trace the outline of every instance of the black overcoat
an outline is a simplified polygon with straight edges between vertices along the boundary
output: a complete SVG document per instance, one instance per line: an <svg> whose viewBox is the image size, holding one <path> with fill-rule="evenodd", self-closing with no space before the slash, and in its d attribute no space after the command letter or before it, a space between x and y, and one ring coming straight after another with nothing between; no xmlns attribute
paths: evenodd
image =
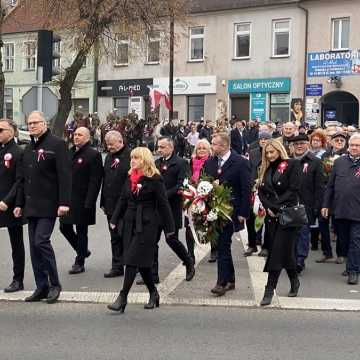
<svg viewBox="0 0 360 360"><path fill-rule="evenodd" d="M72 186L70 210L68 214L61 218L61 222L65 224L95 225L96 219L96 202L100 190L103 174L103 167L101 154L90 146L89 142L76 151L75 147L71 148L72 162Z"/></svg>
<svg viewBox="0 0 360 360"><path fill-rule="evenodd" d="M61 139L51 134L50 130L47 130L36 142L32 139L29 145L25 148L23 156L23 172L24 176L23 181L24 195L22 201L17 204L20 206L24 205L24 216L42 218L51 217L57 217L58 206L66 206L70 207L71 199L71 161L69 151L65 142Z"/></svg>
<svg viewBox="0 0 360 360"><path fill-rule="evenodd" d="M17 145L13 139L3 146L0 146L0 201L3 201L8 207L7 212L0 211L0 227L11 227L23 224L22 218L14 218L13 212L16 201L16 196L19 194L18 189L21 183L22 175L22 169L21 162L22 152L21 148ZM10 156L11 160L7 161L5 159L9 158Z"/></svg>
<svg viewBox="0 0 360 360"><path fill-rule="evenodd" d="M124 185L128 177L128 172L130 168L130 153L129 148L125 147L116 153L110 155L110 153L106 156L104 166L104 174L102 187L101 194L100 207L104 209L106 215L111 216L113 213L122 191Z"/></svg>
<svg viewBox="0 0 360 360"><path fill-rule="evenodd" d="M153 265L155 249L157 242L157 231L160 218L162 221L165 233L171 233L175 231L174 223L163 180L158 174L151 178L147 177L142 177L139 181L141 188L137 194L130 191L130 181L126 180L122 193L110 222L113 224L118 224L118 229L123 239L124 251L123 256L124 260L124 264L141 267L150 267Z"/></svg>
<svg viewBox="0 0 360 360"><path fill-rule="evenodd" d="M293 206L298 203L301 180L301 174L300 161L293 159L276 161L267 170L258 191L261 202L265 209L271 209L276 215L282 206ZM300 228L284 228L279 225L277 218L273 218L267 215L268 227L270 242L269 254L265 266L264 271L275 271L283 269L296 269L296 241ZM287 162L287 168L282 173L277 169L281 162Z"/></svg>
<svg viewBox="0 0 360 360"><path fill-rule="evenodd" d="M325 187L324 184L325 180L323 174L321 160L316 157L313 153L309 152L300 159L301 174L300 197L301 201L306 207L308 217L310 225L315 223L316 218L319 216Z"/></svg>
<svg viewBox="0 0 360 360"><path fill-rule="evenodd" d="M156 160L156 165L160 172L163 178L166 190L166 194L168 198L172 212L175 224L176 229L182 229L183 200L181 195L179 192L182 186L187 173L188 164L185 160L174 154L173 154L169 160L163 161L161 158Z"/></svg>

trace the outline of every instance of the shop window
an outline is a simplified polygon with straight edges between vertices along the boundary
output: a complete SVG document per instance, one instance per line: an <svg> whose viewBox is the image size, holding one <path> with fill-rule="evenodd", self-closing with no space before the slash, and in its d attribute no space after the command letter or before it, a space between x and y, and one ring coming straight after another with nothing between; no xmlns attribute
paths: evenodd
<svg viewBox="0 0 360 360"><path fill-rule="evenodd" d="M14 71L15 51L14 52L15 44L13 43L5 43L3 49L3 55L4 71Z"/></svg>
<svg viewBox="0 0 360 360"><path fill-rule="evenodd" d="M129 98L127 97L120 97L118 98L114 98L114 113L121 118L122 118L128 115L129 113Z"/></svg>
<svg viewBox="0 0 360 360"><path fill-rule="evenodd" d="M147 63L154 64L158 64L160 60L160 32L158 31L152 31L148 36L147 60Z"/></svg>
<svg viewBox="0 0 360 360"><path fill-rule="evenodd" d="M24 70L27 71L35 70L36 64L36 43L33 41L29 41L31 42L25 42L24 45Z"/></svg>
<svg viewBox="0 0 360 360"><path fill-rule="evenodd" d="M272 122L276 122L283 123L289 121L290 111L290 95L288 94L271 94L270 119Z"/></svg>
<svg viewBox="0 0 360 360"><path fill-rule="evenodd" d="M116 54L115 65L121 65L123 66L128 65L129 59L129 39L125 38L120 38L117 43L116 46Z"/></svg>
<svg viewBox="0 0 360 360"><path fill-rule="evenodd" d="M290 56L290 20L273 20L273 48L272 57L283 57Z"/></svg>
<svg viewBox="0 0 360 360"><path fill-rule="evenodd" d="M195 28L190 28L190 33L189 52L189 61L203 61L204 59L204 27L193 27Z"/></svg>
<svg viewBox="0 0 360 360"><path fill-rule="evenodd" d="M205 96L202 95L198 96L188 96L188 121L200 121L200 119L204 117L204 97Z"/></svg>
<svg viewBox="0 0 360 360"><path fill-rule="evenodd" d="M5 88L4 91L4 109L5 117L9 119L13 119L13 89L11 88Z"/></svg>
<svg viewBox="0 0 360 360"><path fill-rule="evenodd" d="M332 19L332 50L345 50L349 49L349 45L350 25L350 18L339 18L335 19Z"/></svg>
<svg viewBox="0 0 360 360"><path fill-rule="evenodd" d="M251 24L249 23L242 23L238 24L235 24L235 38L234 51L235 49L234 58L236 59L249 58L250 56L251 31Z"/></svg>

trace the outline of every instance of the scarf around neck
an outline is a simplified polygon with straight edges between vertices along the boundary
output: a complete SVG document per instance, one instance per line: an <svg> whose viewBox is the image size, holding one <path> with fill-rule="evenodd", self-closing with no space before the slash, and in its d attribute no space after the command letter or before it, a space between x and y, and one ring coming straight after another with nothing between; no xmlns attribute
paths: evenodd
<svg viewBox="0 0 360 360"><path fill-rule="evenodd" d="M200 174L205 162L208 158L208 156L204 156L206 157L200 158L196 157L192 158L192 174L191 181L195 183L196 182L199 180Z"/></svg>
<svg viewBox="0 0 360 360"><path fill-rule="evenodd" d="M131 191L134 192L137 190L137 186L140 179L140 178L144 176L143 170L133 169L130 174L129 176L131 185Z"/></svg>

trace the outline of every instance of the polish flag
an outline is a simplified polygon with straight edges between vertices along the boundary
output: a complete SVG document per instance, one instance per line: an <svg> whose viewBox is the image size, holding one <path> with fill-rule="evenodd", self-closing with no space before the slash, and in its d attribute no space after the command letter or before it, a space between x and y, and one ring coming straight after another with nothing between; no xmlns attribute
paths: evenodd
<svg viewBox="0 0 360 360"><path fill-rule="evenodd" d="M149 93L149 94L151 101L151 108L153 112L160 104L161 99L162 95L162 93L157 89L151 89Z"/></svg>

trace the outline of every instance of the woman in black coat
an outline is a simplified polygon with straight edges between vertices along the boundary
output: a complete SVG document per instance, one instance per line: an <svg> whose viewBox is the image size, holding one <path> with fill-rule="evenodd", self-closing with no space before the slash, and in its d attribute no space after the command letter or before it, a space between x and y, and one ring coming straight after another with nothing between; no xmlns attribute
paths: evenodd
<svg viewBox="0 0 360 360"><path fill-rule="evenodd" d="M270 242L269 254L265 266L264 271L269 273L264 296L261 306L270 304L282 269L286 269L291 284L291 288L288 296L293 297L297 296L300 284L296 269L296 240L300 228L289 227L284 229L279 223L278 218L278 214L281 207L289 207L298 204L299 198L300 182L301 170L299 161L294 159L289 159L285 149L281 143L277 140L270 140L264 147L260 172L259 196L263 206L266 209Z"/></svg>
<svg viewBox="0 0 360 360"><path fill-rule="evenodd" d="M110 222L110 226L114 229L117 226L123 237L124 244L124 251L123 256L126 267L123 287L118 297L114 303L107 306L111 310L124 312L127 302L127 296L133 284L138 269L150 294L150 298L148 304L143 307L146 309L152 309L159 306L159 295L154 283L151 270L154 260L154 256L157 239L157 232L153 230L158 228L158 222L161 218L166 236L171 236L175 230L174 222L162 178L155 165L153 157L150 151L144 147L137 147L131 153L131 158L129 176Z"/></svg>

